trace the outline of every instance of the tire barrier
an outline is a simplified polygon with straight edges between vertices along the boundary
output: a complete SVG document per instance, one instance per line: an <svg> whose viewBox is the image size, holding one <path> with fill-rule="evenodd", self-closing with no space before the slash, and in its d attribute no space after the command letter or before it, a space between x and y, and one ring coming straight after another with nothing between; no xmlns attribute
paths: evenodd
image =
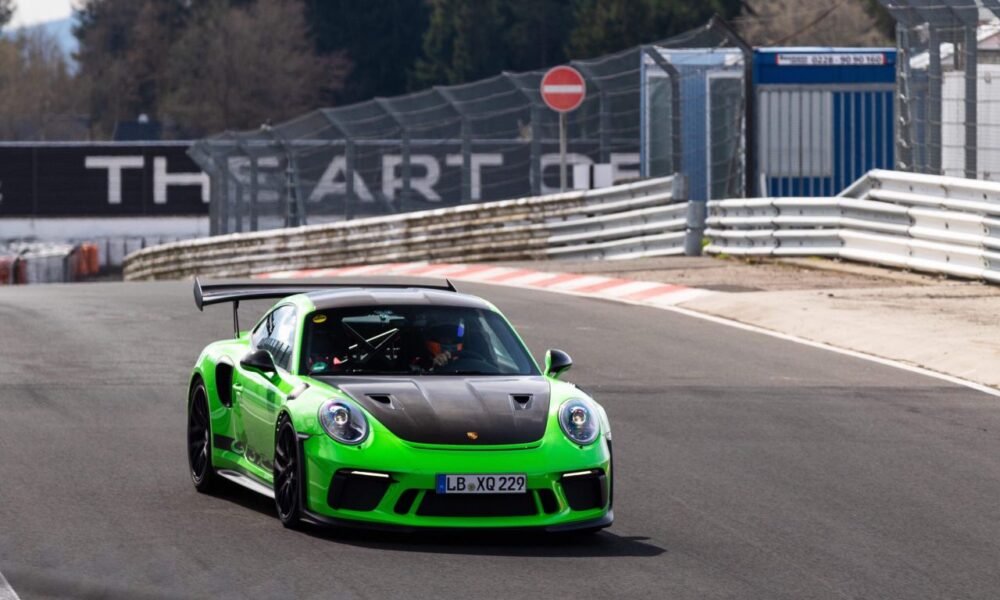
<svg viewBox="0 0 1000 600"><path fill-rule="evenodd" d="M98 247L94 244L66 244L21 243L0 247L0 285L76 282L97 275L100 271Z"/></svg>

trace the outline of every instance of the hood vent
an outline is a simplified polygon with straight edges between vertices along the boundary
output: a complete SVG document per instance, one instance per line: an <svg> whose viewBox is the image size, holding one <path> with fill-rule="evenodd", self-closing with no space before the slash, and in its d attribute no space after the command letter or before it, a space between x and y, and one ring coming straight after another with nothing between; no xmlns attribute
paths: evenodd
<svg viewBox="0 0 1000 600"><path fill-rule="evenodd" d="M533 396L532 394L511 394L510 396L513 401L513 403L515 410L525 410L531 407Z"/></svg>
<svg viewBox="0 0 1000 600"><path fill-rule="evenodd" d="M367 397L374 401L386 406L390 408L395 408L392 400L392 396L388 394L367 394Z"/></svg>

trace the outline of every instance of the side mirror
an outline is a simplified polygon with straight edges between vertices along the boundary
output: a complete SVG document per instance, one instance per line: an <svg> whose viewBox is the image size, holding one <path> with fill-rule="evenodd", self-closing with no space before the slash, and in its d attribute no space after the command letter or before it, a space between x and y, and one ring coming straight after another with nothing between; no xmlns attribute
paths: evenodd
<svg viewBox="0 0 1000 600"><path fill-rule="evenodd" d="M272 357L266 350L260 349L250 352L241 359L240 365L245 369L263 374L276 373L276 367Z"/></svg>
<svg viewBox="0 0 1000 600"><path fill-rule="evenodd" d="M546 352L545 359L545 375L554 379L558 379L563 373L569 370L572 365L572 360L570 356L563 351L556 349L551 349Z"/></svg>

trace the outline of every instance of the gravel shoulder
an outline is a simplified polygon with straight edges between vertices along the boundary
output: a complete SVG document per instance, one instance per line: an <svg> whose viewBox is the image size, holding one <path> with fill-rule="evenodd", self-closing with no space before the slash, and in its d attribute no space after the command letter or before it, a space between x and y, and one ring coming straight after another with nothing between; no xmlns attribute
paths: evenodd
<svg viewBox="0 0 1000 600"><path fill-rule="evenodd" d="M852 263L819 259L747 260L703 257L674 257L614 262L580 262L518 263L523 266L555 271L598 274L683 285L717 291L680 305L689 309L824 343L899 361L1000 388L1000 287L976 282L955 280Z"/></svg>

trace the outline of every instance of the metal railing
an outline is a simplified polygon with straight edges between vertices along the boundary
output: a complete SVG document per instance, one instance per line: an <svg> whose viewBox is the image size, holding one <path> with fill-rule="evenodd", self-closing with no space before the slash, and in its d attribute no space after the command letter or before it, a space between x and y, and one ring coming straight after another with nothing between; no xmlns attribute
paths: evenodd
<svg viewBox="0 0 1000 600"><path fill-rule="evenodd" d="M1000 282L1000 184L975 180L880 170L873 170L835 198L766 198L725 200L709 202L706 235L711 242L704 250L710 254L765 256L828 256L935 273Z"/></svg>
<svg viewBox="0 0 1000 600"><path fill-rule="evenodd" d="M349 266L388 262L435 261L473 262L554 258L594 258L617 259L699 253L702 228L703 204L687 203L683 176L645 180L596 190L574 192L301 227L212 237L151 247L126 256L123 272L126 280L174 279L197 275L240 277L282 270Z"/></svg>

